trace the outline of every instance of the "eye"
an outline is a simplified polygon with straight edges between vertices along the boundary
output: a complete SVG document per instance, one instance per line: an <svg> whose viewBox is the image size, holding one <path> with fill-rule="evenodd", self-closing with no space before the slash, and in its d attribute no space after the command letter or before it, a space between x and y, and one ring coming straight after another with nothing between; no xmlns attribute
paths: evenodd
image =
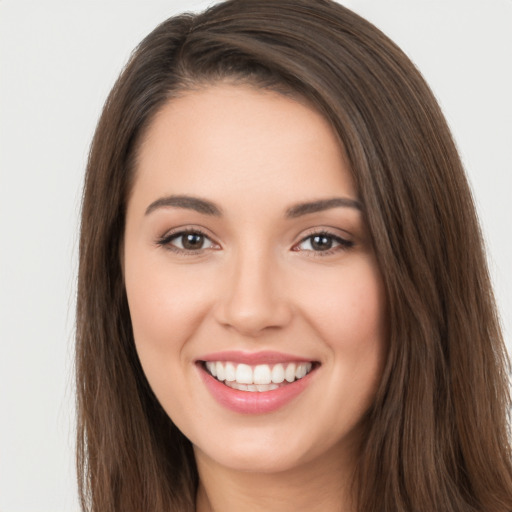
<svg viewBox="0 0 512 512"><path fill-rule="evenodd" d="M208 249L213 249L218 247L208 236L201 232L196 230L188 230L186 231L175 232L165 236L157 241L158 245L163 246L169 249L177 252L192 253Z"/></svg>
<svg viewBox="0 0 512 512"><path fill-rule="evenodd" d="M314 233L304 238L299 244L294 247L294 250L299 251L310 251L320 253L325 253L329 254L341 250L345 250L353 247L354 243L350 241L333 234L325 232L318 233Z"/></svg>

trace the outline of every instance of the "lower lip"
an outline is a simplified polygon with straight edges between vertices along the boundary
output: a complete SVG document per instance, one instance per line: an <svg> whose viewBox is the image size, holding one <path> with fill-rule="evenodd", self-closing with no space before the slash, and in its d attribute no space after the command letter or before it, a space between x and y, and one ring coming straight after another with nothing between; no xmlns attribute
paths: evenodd
<svg viewBox="0 0 512 512"><path fill-rule="evenodd" d="M198 364L199 371L202 379L209 391L219 404L235 412L245 414L263 414L275 411L283 407L304 391L310 382L312 375L316 371L313 370L301 379L285 385L277 389L264 392L254 392L237 390L225 385L212 376L203 368L202 364Z"/></svg>

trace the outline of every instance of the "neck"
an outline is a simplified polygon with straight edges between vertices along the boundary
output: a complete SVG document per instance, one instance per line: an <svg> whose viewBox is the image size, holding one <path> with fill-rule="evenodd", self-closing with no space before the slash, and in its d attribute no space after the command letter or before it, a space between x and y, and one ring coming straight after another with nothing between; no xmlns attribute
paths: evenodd
<svg viewBox="0 0 512 512"><path fill-rule="evenodd" d="M333 450L331 456L307 462L302 465L285 471L258 473L236 470L218 465L203 453L196 449L196 458L199 474L199 485L197 499L196 512L262 512L296 512L300 511L317 512L354 512L352 478L354 471L353 458L341 457L338 451Z"/></svg>

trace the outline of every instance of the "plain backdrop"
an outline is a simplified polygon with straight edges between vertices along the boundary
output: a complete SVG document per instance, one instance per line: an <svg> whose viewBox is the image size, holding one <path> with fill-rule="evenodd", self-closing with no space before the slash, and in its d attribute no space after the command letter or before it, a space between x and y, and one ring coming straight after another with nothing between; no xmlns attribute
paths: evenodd
<svg viewBox="0 0 512 512"><path fill-rule="evenodd" d="M0 512L78 512L74 465L73 337L78 228L81 185L90 140L106 95L135 45L157 24L179 11L201 9L213 2L186 0L149 1L137 0L0 0ZM436 94L453 131L470 178L486 238L491 270L509 348L512 344L512 127L512 0L349 0L340 2L368 18L397 42L419 67Z"/></svg>

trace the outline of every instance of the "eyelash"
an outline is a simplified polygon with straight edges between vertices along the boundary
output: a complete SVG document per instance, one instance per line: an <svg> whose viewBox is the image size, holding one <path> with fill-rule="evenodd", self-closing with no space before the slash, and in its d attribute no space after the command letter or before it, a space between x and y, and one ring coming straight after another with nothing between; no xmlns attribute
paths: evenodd
<svg viewBox="0 0 512 512"><path fill-rule="evenodd" d="M322 237L327 238L337 245L326 250L317 250L310 249L303 251L314 257L319 257L328 256L336 253L342 251L350 250L354 246L354 242L348 240L324 230L313 232L301 239L299 243L294 246L292 250L299 252L298 247L307 241L311 240L315 237ZM202 248L194 250L177 247L171 243L188 235L198 235L209 241L213 246L217 246L206 233L199 229L185 229L187 230L178 231L167 234L157 240L157 245L176 253L189 256L199 254L203 251L214 248L212 247Z"/></svg>
<svg viewBox="0 0 512 512"><path fill-rule="evenodd" d="M308 250L307 251L311 256L316 257L320 257L329 256L338 252L350 250L354 246L354 242L350 240L343 238L328 231L322 230L313 232L304 237L299 243L295 245L293 250L298 251L300 250L295 248L299 246L303 243L316 237L322 237L327 238L333 240L331 241L338 244L338 245L322 251Z"/></svg>
<svg viewBox="0 0 512 512"><path fill-rule="evenodd" d="M203 251L210 248L202 248L194 250L177 247L171 243L176 240L184 237L187 235L197 235L202 237L207 240L209 240L214 245L216 245L206 233L199 229L195 228L193 229L187 229L179 231L169 233L157 240L157 245L169 250L178 254L189 255L194 255L199 254Z"/></svg>

